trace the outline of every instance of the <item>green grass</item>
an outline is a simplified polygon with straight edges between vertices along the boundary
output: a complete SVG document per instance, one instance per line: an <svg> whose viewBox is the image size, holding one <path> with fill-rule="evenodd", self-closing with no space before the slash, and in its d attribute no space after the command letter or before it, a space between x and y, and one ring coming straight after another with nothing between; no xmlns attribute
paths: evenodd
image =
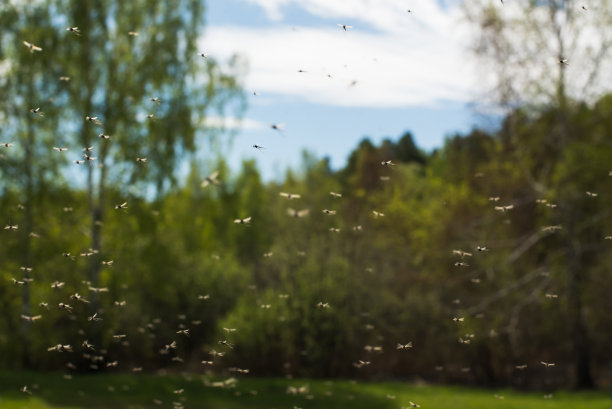
<svg viewBox="0 0 612 409"><path fill-rule="evenodd" d="M607 392L554 393L552 399L544 399L543 393L520 393L509 390L488 390L454 387L417 385L395 382L384 382L376 383L343 381L266 379L242 377L233 388L214 387L204 378L198 375L189 376L169 375L165 376L121 374L103 375L78 375L66 380L61 374L19 372L15 373L0 372L0 409L77 409L88 408L111 409L137 409L172 408L172 401L182 401L186 409L194 408L225 409L259 408L292 409L296 407L306 409L314 408L343 409L398 409L409 405L409 401L420 404L421 408L454 409L612 409L612 403ZM309 392L296 396L287 394L287 387L308 385ZM31 395L19 391L25 384L32 391ZM178 395L172 392L184 388L184 393ZM163 403L153 403L157 399Z"/></svg>

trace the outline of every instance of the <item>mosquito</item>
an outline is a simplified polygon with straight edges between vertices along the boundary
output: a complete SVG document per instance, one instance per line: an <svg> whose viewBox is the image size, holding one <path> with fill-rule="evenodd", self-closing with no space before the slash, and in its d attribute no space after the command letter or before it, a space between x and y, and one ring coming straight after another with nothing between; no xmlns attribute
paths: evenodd
<svg viewBox="0 0 612 409"><path fill-rule="evenodd" d="M309 213L309 209L296 210L291 208L288 208L287 211L288 215L297 218L302 218L308 216Z"/></svg>
<svg viewBox="0 0 612 409"><path fill-rule="evenodd" d="M38 52L42 51L42 48L35 45L26 41L23 41L23 44L29 49L30 53L33 53L34 51Z"/></svg>
<svg viewBox="0 0 612 409"><path fill-rule="evenodd" d="M217 179L219 172L220 171L216 170L215 171L205 178L201 185L202 187L206 187L209 185L219 185L220 183Z"/></svg>
<svg viewBox="0 0 612 409"><path fill-rule="evenodd" d="M409 343L405 344L398 343L396 347L397 350L408 349L412 348L412 342L407 342Z"/></svg>
<svg viewBox="0 0 612 409"><path fill-rule="evenodd" d="M102 125L101 121L98 120L98 117L94 117L90 116L86 115L88 116L85 116L85 120L93 123L97 125Z"/></svg>
<svg viewBox="0 0 612 409"><path fill-rule="evenodd" d="M271 129L278 131L280 134L284 136L285 125L281 123L277 124L274 124L274 123L270 125Z"/></svg>
<svg viewBox="0 0 612 409"><path fill-rule="evenodd" d="M250 224L251 220L251 219L250 215L249 217L241 219L236 219L235 218L234 223L239 224Z"/></svg>
<svg viewBox="0 0 612 409"><path fill-rule="evenodd" d="M290 193L280 192L280 196L291 200L292 199L297 199L301 197L302 196L298 194Z"/></svg>

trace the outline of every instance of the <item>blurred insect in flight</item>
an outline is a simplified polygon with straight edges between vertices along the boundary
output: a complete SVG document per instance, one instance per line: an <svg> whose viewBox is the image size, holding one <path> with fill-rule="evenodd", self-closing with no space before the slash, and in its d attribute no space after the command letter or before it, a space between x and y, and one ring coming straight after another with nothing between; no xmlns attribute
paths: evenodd
<svg viewBox="0 0 612 409"><path fill-rule="evenodd" d="M290 193L280 192L280 196L289 199L296 199L301 197L302 196L298 194Z"/></svg>
<svg viewBox="0 0 612 409"><path fill-rule="evenodd" d="M38 108L34 108L30 109L30 112L34 114L42 117L44 114L40 109L40 107L36 107Z"/></svg>
<svg viewBox="0 0 612 409"><path fill-rule="evenodd" d="M87 115L86 117L85 115L85 120L89 122L91 122L97 125L102 125L101 121L98 120L98 117L92 117Z"/></svg>
<svg viewBox="0 0 612 409"><path fill-rule="evenodd" d="M23 41L23 44L29 49L30 53L33 53L35 51L39 52L42 51L42 48L35 45L26 41Z"/></svg>
<svg viewBox="0 0 612 409"><path fill-rule="evenodd" d="M309 209L296 210L291 208L288 208L287 211L288 215L296 218L300 218L308 216L309 212Z"/></svg>
<svg viewBox="0 0 612 409"><path fill-rule="evenodd" d="M220 171L216 170L215 171L205 178L203 182L201 183L201 187L206 187L209 185L219 185L220 183L217 179L219 172Z"/></svg>

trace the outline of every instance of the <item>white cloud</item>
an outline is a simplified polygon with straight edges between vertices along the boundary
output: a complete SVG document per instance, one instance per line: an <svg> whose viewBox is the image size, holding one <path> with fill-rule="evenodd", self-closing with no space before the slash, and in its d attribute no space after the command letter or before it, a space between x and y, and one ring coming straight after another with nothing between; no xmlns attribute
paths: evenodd
<svg viewBox="0 0 612 409"><path fill-rule="evenodd" d="M209 26L202 43L211 55L224 59L237 52L248 57L250 67L247 79L247 87L258 92L335 106L358 106L391 107L414 105L433 105L442 100L468 101L472 97L471 88L475 82L473 71L465 56L470 33L461 21L461 13L457 6L442 8L434 0L410 0L410 14L408 7L395 0L244 0L259 5L271 20L283 21L283 7L290 4L301 8L310 15L325 18L319 27L306 26L292 27L278 23L271 23L269 27L227 26ZM345 32L329 20L355 27ZM355 80L357 85L349 86ZM300 69L308 72L299 73Z"/></svg>
<svg viewBox="0 0 612 409"><path fill-rule="evenodd" d="M283 16L281 8L291 3L291 0L245 0L246 2L255 4L263 8L267 15L269 19L276 21L282 20Z"/></svg>
<svg viewBox="0 0 612 409"><path fill-rule="evenodd" d="M428 25L436 25L441 15L448 16L456 11L456 5L460 4L461 0L454 0L446 1L447 7L442 7L437 0L412 0L408 1L386 0L244 0L249 3L255 4L264 9L270 19L278 21L283 19L282 11L284 7L291 5L301 8L311 15L327 19L335 18L340 19L347 19L352 21L338 21L338 23L351 25L355 21L366 23L384 32L401 32L409 29L406 25L406 18L409 9L412 17L418 20L427 20ZM447 26L441 28L448 30Z"/></svg>
<svg viewBox="0 0 612 409"><path fill-rule="evenodd" d="M259 130L267 128L267 125L259 121L253 119L247 118L226 117L216 116L207 116L204 121L203 125L212 128L221 128L233 130L237 129L249 131L255 130Z"/></svg>

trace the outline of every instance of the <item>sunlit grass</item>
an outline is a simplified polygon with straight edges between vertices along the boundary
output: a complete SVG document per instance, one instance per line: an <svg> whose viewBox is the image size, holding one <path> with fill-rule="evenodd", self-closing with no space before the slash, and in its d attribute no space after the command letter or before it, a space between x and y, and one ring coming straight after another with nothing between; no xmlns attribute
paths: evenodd
<svg viewBox="0 0 612 409"><path fill-rule="evenodd" d="M46 374L21 372L15 373L1 372L0 377L0 409L76 409L89 408L112 409L128 409L171 408L174 402L182 402L186 408L234 409L251 408L307 408L396 409L409 406L410 402L418 403L422 408L453 409L609 409L612 404L606 392L553 393L551 398L546 399L543 393L521 393L509 390L493 390L440 386L417 385L397 382L365 382L312 380L304 379L291 380L281 379L245 378L239 380L233 389L212 386L213 380L197 375L182 376L178 375L161 376L142 374L78 375L66 380L61 374ZM305 387L301 394L293 395L286 393L289 386ZM32 391L31 395L19 391L25 385Z"/></svg>

